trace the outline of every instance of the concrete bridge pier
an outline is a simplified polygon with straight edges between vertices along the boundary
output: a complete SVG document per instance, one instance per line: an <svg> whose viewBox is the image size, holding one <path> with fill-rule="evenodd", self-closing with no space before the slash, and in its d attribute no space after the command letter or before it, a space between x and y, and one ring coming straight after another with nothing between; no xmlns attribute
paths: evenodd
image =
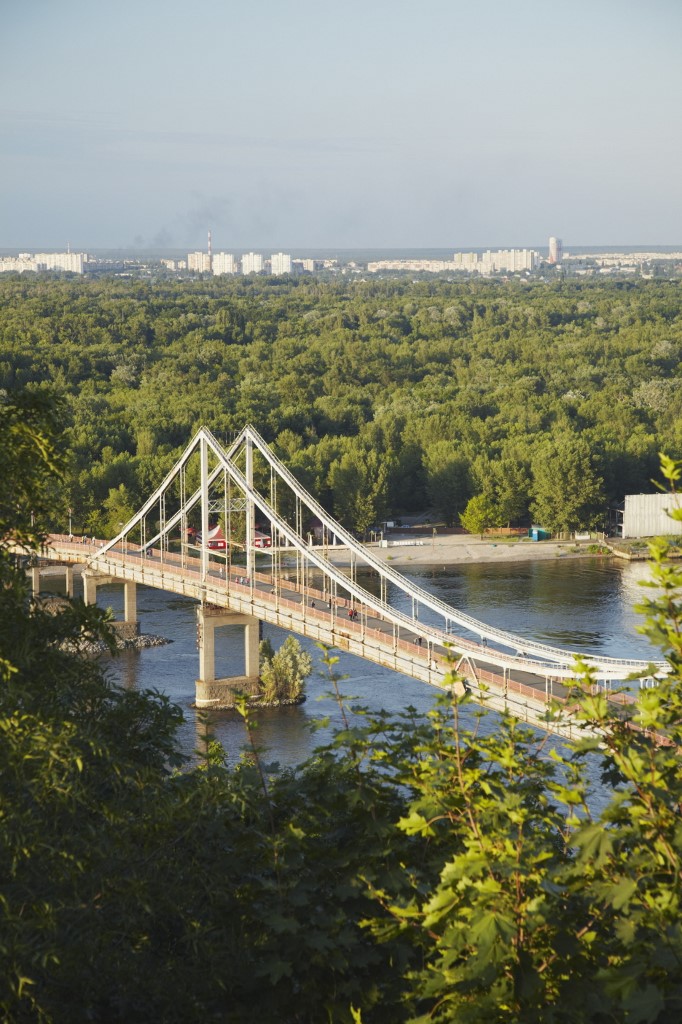
<svg viewBox="0 0 682 1024"><path fill-rule="evenodd" d="M139 635L139 622L137 618L136 585L135 581L124 581L124 621L116 621L113 625L116 632L121 639L133 639ZM83 574L83 589L84 601L86 605L96 604L97 586L120 581L106 575L87 570Z"/></svg>
<svg viewBox="0 0 682 1024"><path fill-rule="evenodd" d="M35 598L40 594L40 566L32 566L30 570L32 593Z"/></svg>
<svg viewBox="0 0 682 1024"><path fill-rule="evenodd" d="M74 597L74 565L58 565L57 568L62 568L65 573L66 580L65 587L67 597ZM41 565L32 565L29 571L31 579L31 591L34 597L40 597L40 579Z"/></svg>
<svg viewBox="0 0 682 1024"><path fill-rule="evenodd" d="M38 564L29 569L33 596L36 597L40 594L41 588L41 568ZM65 585L66 597L73 598L74 594L74 577L73 566L67 564L58 568L64 568L65 578Z"/></svg>
<svg viewBox="0 0 682 1024"><path fill-rule="evenodd" d="M209 604L202 604L197 608L199 659L199 677L196 681L196 708L225 708L234 706L236 696L240 694L252 695L258 693L260 623L258 618L249 615L227 612L223 609ZM228 625L244 625L245 675L220 679L215 678L215 629Z"/></svg>
<svg viewBox="0 0 682 1024"><path fill-rule="evenodd" d="M135 624L139 633L139 621L137 615L136 588L136 583L132 581L124 581L124 620L126 624Z"/></svg>

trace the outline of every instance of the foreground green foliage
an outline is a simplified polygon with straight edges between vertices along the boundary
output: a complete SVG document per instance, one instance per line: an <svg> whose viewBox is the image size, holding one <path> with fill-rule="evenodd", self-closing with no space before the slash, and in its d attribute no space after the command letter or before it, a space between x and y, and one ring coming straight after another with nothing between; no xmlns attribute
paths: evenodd
<svg viewBox="0 0 682 1024"><path fill-rule="evenodd" d="M180 713L158 694L124 692L110 685L99 664L65 651L61 641L108 630L102 614L78 604L48 616L30 599L22 573L14 568L7 549L12 535L36 545L41 537L29 514L58 465L50 410L23 398L23 415L7 402L0 409L5 464L17 484L0 503L3 540L0 555L0 873L0 1009L7 1022L283 1022L519 1022L669 1022L682 1015L682 759L682 656L681 607L682 571L666 563L664 547L654 548L654 585L644 603L646 629L661 645L671 671L658 687L641 691L633 723L668 736L668 745L656 745L614 715L608 703L588 687L576 694L584 721L603 728L603 744L590 740L568 753L509 718L483 716L473 730L461 721L466 702L445 695L425 721L410 709L397 718L352 712L343 697L334 658L326 654L331 693L340 703L346 727L297 772L268 768L257 751L231 770L213 741L200 767L182 766L174 745ZM612 793L600 815L589 811L587 763L598 766ZM19 435L25 456L12 463L13 440ZM669 461L666 470L673 484L682 467ZM26 455L36 462L31 475L21 476Z"/></svg>

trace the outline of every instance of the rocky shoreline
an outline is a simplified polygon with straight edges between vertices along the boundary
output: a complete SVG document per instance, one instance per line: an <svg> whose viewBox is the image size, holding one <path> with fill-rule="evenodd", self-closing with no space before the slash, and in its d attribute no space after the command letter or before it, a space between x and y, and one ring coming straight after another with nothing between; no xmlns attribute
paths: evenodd
<svg viewBox="0 0 682 1024"><path fill-rule="evenodd" d="M118 650L142 649L163 646L174 641L164 637L152 634L141 634L132 638L116 637L116 646ZM110 650L103 641L87 641L77 645L69 644L68 646L88 655L106 654Z"/></svg>
<svg viewBox="0 0 682 1024"><path fill-rule="evenodd" d="M307 699L305 693L296 698L271 701L263 701L261 694L246 695L249 712L256 711L263 709L270 709L302 705ZM236 704L224 704L226 705L207 706L203 706L199 709L203 712L218 711L231 711L235 709ZM191 707L197 709L197 705L193 703Z"/></svg>
<svg viewBox="0 0 682 1024"><path fill-rule="evenodd" d="M304 693L295 698L270 701L267 702L261 699L261 695L257 694L249 697L249 703L250 709L271 708L276 708L288 706L296 706L305 702L307 698Z"/></svg>

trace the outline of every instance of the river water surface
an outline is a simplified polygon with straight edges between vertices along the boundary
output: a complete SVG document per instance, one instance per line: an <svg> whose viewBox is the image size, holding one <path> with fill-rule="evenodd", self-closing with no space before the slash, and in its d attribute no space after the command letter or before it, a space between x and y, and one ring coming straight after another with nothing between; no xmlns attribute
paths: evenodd
<svg viewBox="0 0 682 1024"><path fill-rule="evenodd" d="M647 595L638 584L649 575L646 563L617 563L594 558L496 564L491 562L432 568L423 567L403 573L437 597L472 616L496 627L572 650L618 657L625 656L647 659L658 657L646 638L636 632L641 619L632 608ZM115 659L106 659L108 672L125 687L157 688L182 707L186 720L179 735L184 751L191 756L198 746L196 714L192 706L198 665L196 603L151 588L139 588L137 600L141 631L164 636L173 642L162 647L125 651ZM315 668L307 687L308 701L297 707L259 711L258 743L267 749L268 760L291 766L302 762L340 723L339 711L330 700L319 700L330 688L322 677L321 655L313 643L301 638L301 642L314 656ZM338 668L347 676L341 687L367 709L397 712L410 705L426 714L438 692L420 682L341 653ZM218 677L243 673L243 633L238 627L225 627L216 633L216 673ZM237 712L211 712L212 728L233 762L239 757L245 743L244 727ZM98 603L122 616L123 590L115 585L98 587ZM264 633L277 649L287 634L264 623ZM320 731L311 730L311 720L330 716L330 726ZM489 728L495 727L496 715L489 714Z"/></svg>

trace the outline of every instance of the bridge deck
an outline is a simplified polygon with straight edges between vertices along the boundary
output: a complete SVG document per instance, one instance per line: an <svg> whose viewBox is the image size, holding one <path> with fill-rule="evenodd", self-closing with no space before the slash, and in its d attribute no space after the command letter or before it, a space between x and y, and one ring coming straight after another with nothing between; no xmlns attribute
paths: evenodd
<svg viewBox="0 0 682 1024"><path fill-rule="evenodd" d="M200 558L186 548L181 554L165 550L145 551L132 543L100 553L102 542L53 535L49 540L44 557L74 564L85 563L88 569L121 580L129 580L251 616L441 688L450 669L457 667L474 698L498 710L505 708L519 718L573 739L582 731L571 718L566 686L548 671L540 675L537 666L521 659L507 658L507 666L501 674L491 660L498 657L482 644L454 637L415 620L407 620L407 629L354 599L338 596L335 600L316 588L288 578L287 572L275 575L257 571L247 580L244 569L227 565L224 559L211 558L203 578ZM550 705L567 709L550 723L545 719ZM634 698L622 693L608 696L622 704L630 704Z"/></svg>

